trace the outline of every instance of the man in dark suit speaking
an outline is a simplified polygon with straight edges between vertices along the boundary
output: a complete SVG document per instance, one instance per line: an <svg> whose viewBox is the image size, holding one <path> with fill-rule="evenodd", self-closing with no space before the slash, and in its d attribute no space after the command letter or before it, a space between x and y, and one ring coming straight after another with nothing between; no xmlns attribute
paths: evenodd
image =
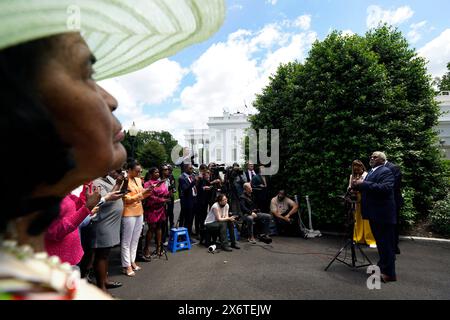
<svg viewBox="0 0 450 320"><path fill-rule="evenodd" d="M381 152L374 152L370 158L370 165L372 169L368 174L364 180L356 180L352 182L352 188L361 191L362 196L361 201L362 218L369 220L371 229L375 238L380 258L378 265L380 267L382 280L383 282L396 281L395 264L395 249L396 245L395 240L396 210L396 206L394 196L394 176L389 168L385 167L386 156Z"/></svg>

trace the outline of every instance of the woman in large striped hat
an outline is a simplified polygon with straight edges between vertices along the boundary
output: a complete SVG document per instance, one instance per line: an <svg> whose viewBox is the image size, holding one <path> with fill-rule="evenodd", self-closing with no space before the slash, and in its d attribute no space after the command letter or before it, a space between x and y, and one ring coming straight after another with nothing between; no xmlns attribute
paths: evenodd
<svg viewBox="0 0 450 320"><path fill-rule="evenodd" d="M224 19L225 6L223 0L187 0L169 1L147 0L1 0L0 5L0 128L3 139L1 166L3 170L0 186L2 209L0 216L0 264L1 298L11 299L36 298L103 298L102 294L84 283L79 284L70 268L54 258L47 258L43 252L42 233L58 214L60 200L69 192L85 182L90 181L120 167L127 156L121 142L123 135L122 126L113 114L119 105L113 96L98 85L96 81L128 73L142 68L159 59L172 55L188 45L205 40L218 30Z"/></svg>

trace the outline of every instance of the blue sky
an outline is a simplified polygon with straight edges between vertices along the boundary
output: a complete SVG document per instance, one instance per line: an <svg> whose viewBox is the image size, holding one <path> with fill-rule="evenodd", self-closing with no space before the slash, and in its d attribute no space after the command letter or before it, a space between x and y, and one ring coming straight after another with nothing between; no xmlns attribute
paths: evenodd
<svg viewBox="0 0 450 320"><path fill-rule="evenodd" d="M350 33L364 34L368 29L381 21L397 26L418 52L430 61L428 67L430 74L438 76L445 72L446 63L450 61L450 1L438 0L393 1L339 0L228 0L226 20L220 30L207 41L190 47L169 58L157 62L143 70L121 77L104 81L102 85L118 99L120 107L117 113L126 130L134 120L141 130L168 130L181 141L185 129L205 127L208 117L221 115L224 110L255 113L253 108L244 109L244 103L250 106L255 96L267 83L269 75L274 73L278 64L294 60L304 61L314 40L322 40L334 29Z"/></svg>

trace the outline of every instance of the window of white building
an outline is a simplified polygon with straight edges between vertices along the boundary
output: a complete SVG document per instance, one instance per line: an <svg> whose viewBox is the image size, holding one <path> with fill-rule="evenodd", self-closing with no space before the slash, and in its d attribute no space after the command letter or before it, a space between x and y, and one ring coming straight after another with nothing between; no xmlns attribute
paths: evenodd
<svg viewBox="0 0 450 320"><path fill-rule="evenodd" d="M216 149L216 160L217 162L221 162L222 160L222 150L220 149Z"/></svg>

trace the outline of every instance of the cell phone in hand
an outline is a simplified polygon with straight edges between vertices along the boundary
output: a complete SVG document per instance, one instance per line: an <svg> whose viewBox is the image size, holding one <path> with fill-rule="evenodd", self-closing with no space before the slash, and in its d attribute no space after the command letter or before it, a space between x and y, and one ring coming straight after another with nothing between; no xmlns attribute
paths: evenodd
<svg viewBox="0 0 450 320"><path fill-rule="evenodd" d="M121 189L120 187L120 192L126 194L128 191L129 193L128 188L128 179L125 179L122 184Z"/></svg>
<svg viewBox="0 0 450 320"><path fill-rule="evenodd" d="M157 183L151 186L156 187L157 187L161 185L161 184L165 182L165 180L162 180Z"/></svg>

